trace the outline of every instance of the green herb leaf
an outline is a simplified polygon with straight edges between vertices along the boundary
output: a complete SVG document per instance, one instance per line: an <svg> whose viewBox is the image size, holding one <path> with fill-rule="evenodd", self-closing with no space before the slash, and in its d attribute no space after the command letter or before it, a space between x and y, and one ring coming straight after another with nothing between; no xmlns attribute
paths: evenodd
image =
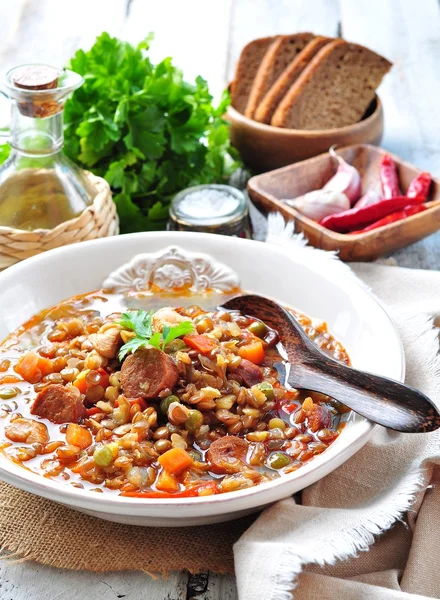
<svg viewBox="0 0 440 600"><path fill-rule="evenodd" d="M124 328L134 332L136 335L120 348L119 359L121 362L125 356L147 346L152 346L158 349L163 350L168 343L179 337L186 335L194 330L194 324L190 321L183 321L174 327L164 326L162 333L158 332L153 333L152 322L153 310L148 313L143 310L138 310L134 311L128 311L121 314L121 317L117 324Z"/></svg>
<svg viewBox="0 0 440 600"><path fill-rule="evenodd" d="M170 342L179 337L184 336L194 331L194 324L190 321L182 321L177 325L173 327L164 327L162 332L163 340L163 349Z"/></svg>
<svg viewBox="0 0 440 600"><path fill-rule="evenodd" d="M160 332L157 332L150 338L149 343L150 345L157 348L157 349L161 349L161 336Z"/></svg>
<svg viewBox="0 0 440 600"><path fill-rule="evenodd" d="M153 309L148 313L143 310L137 310L135 311L129 311L121 314L121 318L117 323L124 328L134 331L138 337L147 338L152 337L152 316L154 313Z"/></svg>
<svg viewBox="0 0 440 600"><path fill-rule="evenodd" d="M106 178L113 190L122 233L137 231L164 229L170 200L178 191L188 186L212 182L225 182L240 163L229 139L229 124L222 119L229 102L229 94L225 92L218 106L214 105L206 81L199 76L193 84L185 82L181 72L168 57L154 66L148 57L151 35L136 46L102 33L89 51L78 50L67 66L83 76L86 82L67 100L65 107L65 152L72 159L96 174ZM0 153L0 162L6 153Z"/></svg>
<svg viewBox="0 0 440 600"><path fill-rule="evenodd" d="M139 349L144 348L148 345L149 342L147 338L140 337L136 337L132 338L126 343L122 346L119 352L118 356L120 361L124 359L127 354L133 353Z"/></svg>

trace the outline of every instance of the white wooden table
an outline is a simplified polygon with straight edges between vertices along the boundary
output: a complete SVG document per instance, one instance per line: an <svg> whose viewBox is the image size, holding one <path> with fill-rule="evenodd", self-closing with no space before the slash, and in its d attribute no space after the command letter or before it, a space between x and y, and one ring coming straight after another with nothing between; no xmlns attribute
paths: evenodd
<svg viewBox="0 0 440 600"><path fill-rule="evenodd" d="M393 61L394 68L380 89L386 120L384 147L440 177L440 79L438 69L440 58L440 10L438 0L255 0L16 0L0 0L0 71L27 62L42 62L62 66L78 47L88 48L96 35L105 30L135 43L154 30L155 38L151 51L153 61L171 55L190 81L199 74L207 78L214 94L218 96L232 75L239 52L245 43L256 37L307 30L330 36L341 35L351 41L367 45ZM166 580L152 580L147 574L130 572L103 574L62 571L27 562L16 564L2 560L0 564L0 600L52 600L125 598L131 600L233 600L237 598L232 576L173 574ZM438 269L440 265L440 232L395 254L398 264L405 267Z"/></svg>

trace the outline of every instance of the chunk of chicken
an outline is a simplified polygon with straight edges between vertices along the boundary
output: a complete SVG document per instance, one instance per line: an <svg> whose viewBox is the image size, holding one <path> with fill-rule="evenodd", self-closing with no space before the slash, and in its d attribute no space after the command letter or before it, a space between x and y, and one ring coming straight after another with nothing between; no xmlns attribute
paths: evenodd
<svg viewBox="0 0 440 600"><path fill-rule="evenodd" d="M120 328L116 326L114 326L90 335L89 339L96 351L103 357L111 359L116 357L120 343L121 343Z"/></svg>
<svg viewBox="0 0 440 600"><path fill-rule="evenodd" d="M163 307L153 314L152 318L152 322L154 331L161 332L164 326L172 327L177 325L183 321L188 320L188 318L181 315L174 309L170 307Z"/></svg>
<svg viewBox="0 0 440 600"><path fill-rule="evenodd" d="M49 440L49 434L46 425L37 421L20 417L16 419L9 425L5 429L5 436L11 441L31 444L34 443L47 443Z"/></svg>

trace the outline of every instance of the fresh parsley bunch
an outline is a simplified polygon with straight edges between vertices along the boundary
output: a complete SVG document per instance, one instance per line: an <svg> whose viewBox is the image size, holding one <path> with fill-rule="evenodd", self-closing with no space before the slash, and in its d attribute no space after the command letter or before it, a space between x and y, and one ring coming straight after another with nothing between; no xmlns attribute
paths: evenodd
<svg viewBox="0 0 440 600"><path fill-rule="evenodd" d="M86 81L65 104L65 151L69 157L82 166L105 178L112 187L121 225L121 232L161 229L168 214L169 201L176 192L190 185L212 182L224 182L238 166L237 156L230 143L228 125L222 118L230 99L226 92L217 108L213 106L206 81L198 76L194 85L185 82L180 70L173 65L170 57L153 66L147 55L151 36L135 47L104 32L87 53L79 49L67 67L82 75Z"/></svg>

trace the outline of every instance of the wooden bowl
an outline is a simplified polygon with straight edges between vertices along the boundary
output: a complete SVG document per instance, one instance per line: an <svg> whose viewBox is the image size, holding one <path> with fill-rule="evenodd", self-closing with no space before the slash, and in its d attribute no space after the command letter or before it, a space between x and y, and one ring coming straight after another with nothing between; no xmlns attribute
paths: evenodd
<svg viewBox="0 0 440 600"><path fill-rule="evenodd" d="M296 233L302 231L312 245L318 248L338 251L341 259L347 261L369 261L390 253L415 242L440 229L440 180L433 178L427 210L402 220L371 231L355 235L336 233L321 226L285 203L281 199L292 199L313 190L322 188L336 171L335 162L328 153L267 173L255 176L248 181L248 191L255 204L268 212L281 212L287 220L294 220ZM379 167L382 156L389 153L382 149L368 145L354 145L337 150L341 156L360 171L362 178L362 194L372 188L379 189ZM402 190L406 191L410 182L421 170L391 154L397 166Z"/></svg>
<svg viewBox="0 0 440 600"><path fill-rule="evenodd" d="M383 135L384 125L383 108L380 100L377 95L364 119L356 124L334 129L324 130L300 130L280 128L260 123L246 117L230 106L227 111L226 118L231 124L230 132L232 144L238 149L244 162L254 171L261 172L272 170L299 161L316 156L327 151L332 145L343 146L355 144L380 144Z"/></svg>

